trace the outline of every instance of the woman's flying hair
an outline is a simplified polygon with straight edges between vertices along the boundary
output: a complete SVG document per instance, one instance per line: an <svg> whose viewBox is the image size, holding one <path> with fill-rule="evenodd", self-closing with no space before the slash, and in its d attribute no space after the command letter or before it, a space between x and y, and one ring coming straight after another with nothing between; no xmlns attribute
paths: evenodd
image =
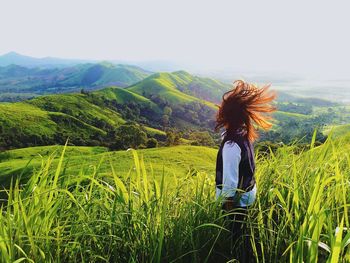
<svg viewBox="0 0 350 263"><path fill-rule="evenodd" d="M252 142L256 140L259 135L257 130L253 124L267 131L272 125L270 121L272 118L270 113L277 109L270 103L276 98L276 93L269 90L270 85L259 87L256 85L248 83L242 80L238 80L233 83L233 89L225 93L222 98L222 102L217 113L215 130L225 127L227 135L234 134L240 131L243 131L248 140Z"/></svg>

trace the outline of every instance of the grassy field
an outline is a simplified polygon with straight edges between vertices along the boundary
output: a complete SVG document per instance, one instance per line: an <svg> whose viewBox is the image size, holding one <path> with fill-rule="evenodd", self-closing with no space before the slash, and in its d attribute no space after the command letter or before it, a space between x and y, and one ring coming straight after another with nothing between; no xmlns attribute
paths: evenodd
<svg viewBox="0 0 350 263"><path fill-rule="evenodd" d="M174 147L167 147L139 150L138 151L143 157L147 165L145 167L148 173L152 172L158 179L164 172L168 179L175 176L179 177L190 171L194 173L198 171L200 172L213 173L216 155L216 150L211 148L196 146L176 146ZM108 174L112 167L119 175L124 176L128 173L133 164L133 160L129 152L125 151L108 152L106 148L100 147L85 147L67 146L64 164L66 173L72 175L79 174L80 172L87 173L91 173L99 164L99 174ZM0 182L10 182L10 178L19 174L23 174L23 176L30 176L33 171L40 169L41 165L51 156L51 164L54 170L57 165L59 157L58 153L62 151L63 146L43 146L41 147L33 147L6 151L0 155L0 161Z"/></svg>
<svg viewBox="0 0 350 263"><path fill-rule="evenodd" d="M14 180L8 195L8 200L0 215L0 261L5 262L81 262L226 262L233 259L229 252L227 224L214 197L214 179L213 172L216 150L202 147L179 146L171 148L108 153L104 148L72 147L22 149L11 151L7 163L19 168L22 164L21 157L30 158L40 154L44 156L41 165L31 172L29 181L24 185ZM258 155L256 179L258 188L257 202L249 209L248 229L254 253L259 262L350 262L350 250L349 210L350 202L350 174L349 137L343 139L329 140L322 146L314 147L303 153L295 154L292 147L284 147L269 156Z"/></svg>

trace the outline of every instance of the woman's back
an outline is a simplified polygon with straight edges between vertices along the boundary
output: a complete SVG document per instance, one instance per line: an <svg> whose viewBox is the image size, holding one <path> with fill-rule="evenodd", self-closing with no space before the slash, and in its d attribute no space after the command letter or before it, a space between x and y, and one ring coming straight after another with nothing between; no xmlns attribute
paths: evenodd
<svg viewBox="0 0 350 263"><path fill-rule="evenodd" d="M238 133L234 136L230 136L224 133L221 145L220 146L217 157L216 174L216 194L217 198L222 195L225 197L232 197L235 201L237 206L244 207L251 205L255 201L256 189L255 179L254 175L255 169L254 151L252 143L250 143L248 139Z"/></svg>

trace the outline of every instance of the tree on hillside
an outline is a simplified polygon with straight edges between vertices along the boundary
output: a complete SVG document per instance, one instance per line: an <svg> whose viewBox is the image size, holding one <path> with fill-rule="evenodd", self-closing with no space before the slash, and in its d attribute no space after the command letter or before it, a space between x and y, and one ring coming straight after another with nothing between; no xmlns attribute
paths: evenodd
<svg viewBox="0 0 350 263"><path fill-rule="evenodd" d="M166 145L170 146L177 145L180 143L181 135L181 134L175 131L171 130L167 130L166 133Z"/></svg>
<svg viewBox="0 0 350 263"><path fill-rule="evenodd" d="M124 124L126 125L122 125L116 129L113 133L113 140L110 146L110 149L114 150L123 149L133 148L135 149L139 148L143 146L147 143L147 135L138 125L128 124Z"/></svg>
<svg viewBox="0 0 350 263"><path fill-rule="evenodd" d="M199 132L194 132L190 134L189 139L192 140L192 145L213 146L215 146L215 143L213 139L209 133L208 131L201 132L197 131Z"/></svg>
<svg viewBox="0 0 350 263"><path fill-rule="evenodd" d="M164 128L169 126L170 124L170 120L172 113L172 108L168 106L165 106L163 110L162 123L162 124Z"/></svg>
<svg viewBox="0 0 350 263"><path fill-rule="evenodd" d="M168 115L170 117L172 114L172 108L168 106L166 106L165 108L164 106L163 113L164 115Z"/></svg>
<svg viewBox="0 0 350 263"><path fill-rule="evenodd" d="M169 126L170 120L169 116L164 114L162 117L162 124L164 128Z"/></svg>
<svg viewBox="0 0 350 263"><path fill-rule="evenodd" d="M85 95L89 95L89 92L83 88L80 90L81 95L82 94Z"/></svg>
<svg viewBox="0 0 350 263"><path fill-rule="evenodd" d="M154 148L158 147L158 142L155 138L151 138L147 140L147 148Z"/></svg>

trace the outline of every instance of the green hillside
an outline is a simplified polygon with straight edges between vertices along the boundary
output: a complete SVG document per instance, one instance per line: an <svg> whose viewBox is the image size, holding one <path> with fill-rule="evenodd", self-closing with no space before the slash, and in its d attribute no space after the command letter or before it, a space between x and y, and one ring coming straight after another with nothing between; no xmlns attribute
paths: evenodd
<svg viewBox="0 0 350 263"><path fill-rule="evenodd" d="M140 68L134 66L122 65L115 65L110 63L104 62L105 63L93 64L86 64L78 65L71 69L69 68L64 70L67 74L66 78L60 81L60 85L65 86L77 86L86 87L101 86L112 85L127 86L132 84L143 79L149 75L148 72Z"/></svg>
<svg viewBox="0 0 350 263"><path fill-rule="evenodd" d="M211 78L200 77L192 75L185 71L177 71L172 73L173 77L173 81L175 82L178 89L186 94L194 96L211 102L220 103L222 98L222 95L231 88L231 85Z"/></svg>
<svg viewBox="0 0 350 263"><path fill-rule="evenodd" d="M126 123L125 117L129 122L133 116L142 122L147 114L151 116L158 116L161 111L156 105L147 99L136 94L116 88L113 99L110 95L113 89L109 89L97 92L99 93L49 95L40 97L23 102L11 103L0 103L0 148L14 148L39 145L62 144L69 138L70 143L77 145L107 145L113 138L109 135L116 129ZM155 128L148 127L148 122L141 127L150 137L165 138L165 133ZM140 109L143 110L141 114L142 118L133 114L132 109L137 108L139 114ZM131 105L127 104L132 101Z"/></svg>
<svg viewBox="0 0 350 263"><path fill-rule="evenodd" d="M112 143L117 135L114 130L123 124L132 122L143 125L142 129L150 136L165 141L165 132L159 130L173 129L186 132L205 129L211 131L217 106L213 103L191 95L195 93L200 89L219 92L225 85L213 80L196 77L185 72L181 72L155 74L127 88L110 87L95 91L81 90L81 94L58 94L42 96L17 104L2 106L0 110L6 112L8 107L12 107L11 114L4 114L1 120L4 124L1 131L0 148L12 148L38 145L63 144L68 137L73 145L105 145ZM11 66L2 69L3 75L8 75L15 79L22 78L35 82L47 92L63 92L60 88L70 87L79 82L79 87L86 84L90 88L102 82L107 83L119 69L138 70L139 74L129 74L123 73L124 76L136 76L143 79L145 72L141 74L142 70L132 66L114 65L107 63L78 65L70 68L48 69L44 72L40 69ZM56 79L55 86L40 85L37 77L25 77L29 74L45 77L45 81L50 81L50 74L60 72L60 78ZM40 121L26 124L31 119L40 117ZM33 113L31 117L27 117L23 111ZM48 123L51 124L50 131L46 131ZM21 120L17 120L18 116L24 116ZM25 130L20 127L30 127ZM35 106L28 109L28 105ZM23 122L24 117L29 120Z"/></svg>
<svg viewBox="0 0 350 263"><path fill-rule="evenodd" d="M14 133L18 130L25 132L29 134L39 133L48 136L54 135L53 134L56 126L54 122L49 119L48 112L42 110L34 106L27 103L0 103L0 128L2 135L7 134Z"/></svg>
<svg viewBox="0 0 350 263"><path fill-rule="evenodd" d="M114 101L115 103L122 104L135 103L139 105L144 105L157 112L160 112L160 109L158 105L153 102L149 99L138 94L130 91L124 88L114 87L108 87L94 92L94 94L100 96L105 100L110 101Z"/></svg>
<svg viewBox="0 0 350 263"><path fill-rule="evenodd" d="M186 104L195 102L202 103L213 109L216 109L216 106L212 103L191 95L190 89L193 82L194 77L187 73L183 72L177 72L173 73L157 73L152 75L140 82L127 88L129 90L137 93L148 98L166 99L169 103L174 104ZM202 87L196 87L199 89ZM213 86L212 89L216 89Z"/></svg>
<svg viewBox="0 0 350 263"><path fill-rule="evenodd" d="M52 112L46 111L28 103L20 102L22 103L4 104L0 104L0 148L4 148L11 147L15 148L32 145L45 145L57 142L63 143L68 137L74 142L89 140L105 135L106 132L82 120L70 115L60 112Z"/></svg>
<svg viewBox="0 0 350 263"><path fill-rule="evenodd" d="M221 93L228 87L221 83L211 79L197 77L183 71L170 73L160 73L154 74L126 88L111 86L95 91L85 90L72 94L55 94L42 96L19 103L9 104L0 104L0 121L2 125L0 129L0 149L4 149L43 145L64 144L68 137L71 145L88 146L107 146L113 149L123 149L129 146L122 144L122 137L128 134L134 134L133 140L142 139L137 145L145 147L149 138L143 139L145 132L148 137L154 138L165 145L166 135L165 131L169 131L176 135L171 138L180 137L177 141L189 142L192 132L201 131L209 132L212 137L219 139L213 131L217 106L212 102L202 99L208 95L212 98ZM347 121L348 117L344 118L344 111L341 106L331 107L319 107L315 110L313 105L299 102L278 102L277 105L280 110L274 113L274 122L273 130L268 133L262 132L261 140L276 142L290 143L297 139L301 139L305 142L309 141L315 128L318 128L317 141L321 142L325 140L325 136L321 132L324 125L338 125ZM115 72L117 66L106 63L79 65L73 68L54 69L64 71L61 81L67 81L64 85L71 83L89 83L90 87L103 78L105 69L110 72ZM11 76L20 77L23 71L37 71L38 69L19 68L15 66L11 68ZM149 147L158 143L150 141ZM125 66L130 71L132 66Z"/></svg>
<svg viewBox="0 0 350 263"><path fill-rule="evenodd" d="M109 109L105 107L98 106L88 101L87 96L82 94L64 94L60 95L51 95L39 97L28 101L27 103L34 105L46 111L53 112L61 112L80 119L87 123L92 124L97 120L101 120L111 125L119 125L125 122L118 113Z"/></svg>
<svg viewBox="0 0 350 263"><path fill-rule="evenodd" d="M206 102L186 94L177 89L180 82L185 80L178 79L171 74L161 73L126 89L115 87L110 87L92 92L84 92L80 94L60 94L43 96L19 103L0 103L0 148L13 148L42 145L59 144L64 144L67 138L73 145L98 145L107 146L115 141L115 129L124 124L131 123L140 124L141 129L149 136L164 141L166 136L164 130L173 129L183 132L185 139L189 139L189 135L194 131L203 130L213 133L213 129L216 107L210 102ZM275 119L273 131L262 134L261 139L276 142L282 141L288 143L297 138L304 138L305 142L310 139L315 128L330 120L328 111L319 115L306 115L298 113L277 111L273 114ZM145 91L139 94L134 91L137 87L147 91L156 90L160 95L156 98ZM317 140L324 141L322 134L318 134Z"/></svg>

